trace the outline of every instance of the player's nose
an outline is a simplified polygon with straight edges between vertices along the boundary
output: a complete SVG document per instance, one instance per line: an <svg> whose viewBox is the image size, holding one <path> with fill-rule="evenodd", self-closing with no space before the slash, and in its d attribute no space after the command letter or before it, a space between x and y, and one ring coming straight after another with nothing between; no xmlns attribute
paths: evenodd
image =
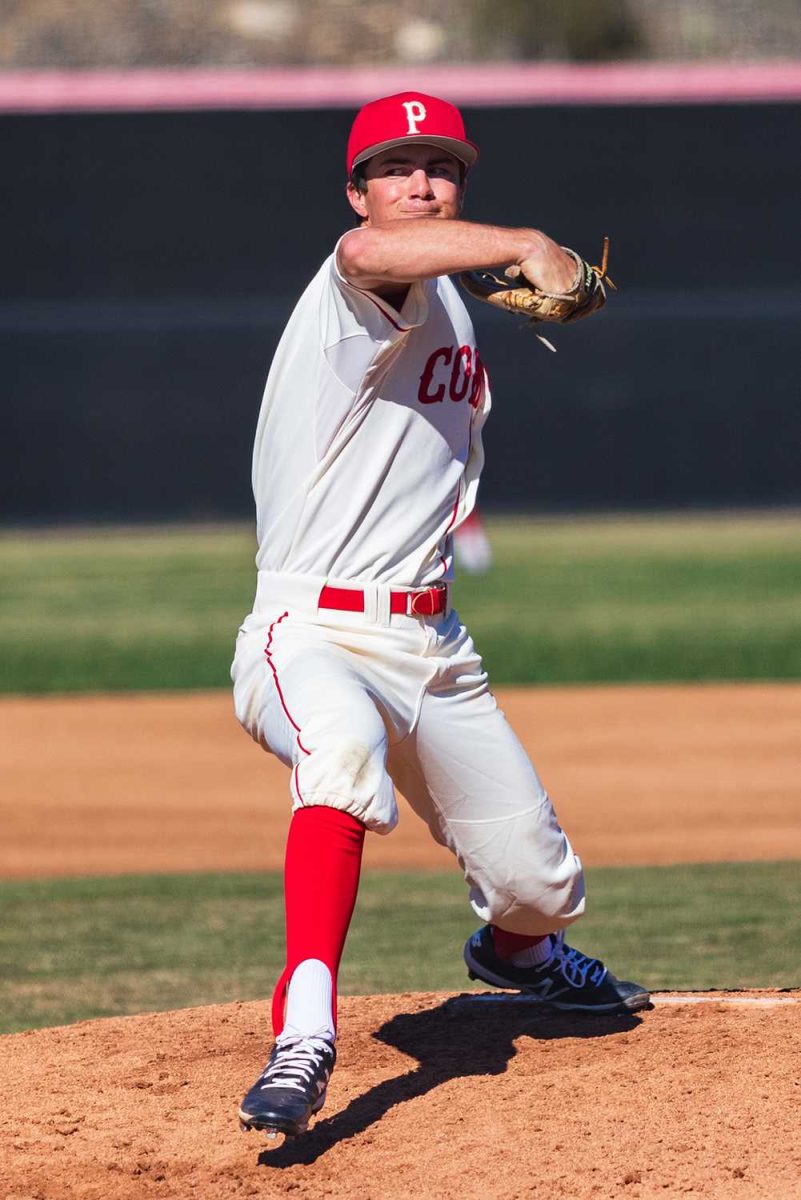
<svg viewBox="0 0 801 1200"><path fill-rule="evenodd" d="M434 195L430 180L424 168L421 167L412 172L408 179L410 194L417 198L430 198Z"/></svg>

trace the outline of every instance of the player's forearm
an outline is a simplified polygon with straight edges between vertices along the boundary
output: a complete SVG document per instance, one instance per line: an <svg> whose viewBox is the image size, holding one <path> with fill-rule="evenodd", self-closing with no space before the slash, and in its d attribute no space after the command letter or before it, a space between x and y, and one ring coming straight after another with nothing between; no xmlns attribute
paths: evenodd
<svg viewBox="0 0 801 1200"><path fill-rule="evenodd" d="M577 271L574 260L541 231L525 228L512 228L433 218L395 220L350 231L339 245L339 266L345 277L358 286L370 289L383 286L404 284L470 269L482 269L502 265L519 264L528 278L544 291L559 292L569 289Z"/></svg>

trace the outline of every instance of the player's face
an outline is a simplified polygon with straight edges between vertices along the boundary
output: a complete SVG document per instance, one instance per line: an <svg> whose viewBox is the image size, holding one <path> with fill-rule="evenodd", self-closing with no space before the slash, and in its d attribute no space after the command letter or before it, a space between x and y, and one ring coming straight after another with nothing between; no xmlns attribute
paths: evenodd
<svg viewBox="0 0 801 1200"><path fill-rule="evenodd" d="M434 146L418 145L404 145L375 155L365 163L364 173L367 184L366 191L361 192L348 183L348 198L353 208L366 224L376 224L387 220L426 217L449 219L458 217L461 210L463 189L461 164L454 156Z"/></svg>

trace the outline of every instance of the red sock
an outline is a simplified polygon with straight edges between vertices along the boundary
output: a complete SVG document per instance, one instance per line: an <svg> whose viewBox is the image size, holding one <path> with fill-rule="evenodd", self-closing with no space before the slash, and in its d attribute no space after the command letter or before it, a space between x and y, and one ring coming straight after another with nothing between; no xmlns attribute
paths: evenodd
<svg viewBox="0 0 801 1200"><path fill-rule="evenodd" d="M492 932L494 946L499 958L508 960L516 952L537 945L550 935L522 935L505 931L493 925Z"/></svg>
<svg viewBox="0 0 801 1200"><path fill-rule="evenodd" d="M272 1019L275 1036L283 1029L286 990L295 968L304 960L314 958L323 962L330 970L333 982L333 1016L336 1023L336 983L338 969L358 889L365 829L361 823L349 814L327 806L300 808L293 814L286 845L284 881L286 924L286 966L275 988L272 1005Z"/></svg>

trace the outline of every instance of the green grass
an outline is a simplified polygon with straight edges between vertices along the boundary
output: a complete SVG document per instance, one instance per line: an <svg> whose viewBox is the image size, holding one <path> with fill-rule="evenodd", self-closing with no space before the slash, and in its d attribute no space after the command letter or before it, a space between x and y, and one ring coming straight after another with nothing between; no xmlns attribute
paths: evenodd
<svg viewBox="0 0 801 1200"><path fill-rule="evenodd" d="M254 540L251 531L236 526L230 529L101 530L76 534L7 535L0 538L0 659L3 665L0 689L7 692L48 692L127 689L226 687L237 627L250 606L255 585Z"/></svg>
<svg viewBox="0 0 801 1200"><path fill-rule="evenodd" d="M496 683L566 683L717 679L795 679L801 677L801 516L795 514L580 519L505 518L488 522L497 562L485 578L459 578L454 597ZM120 530L64 534L0 535L0 691L11 692L226 687L237 627L250 606L255 583L253 535L248 528Z"/></svg>
<svg viewBox="0 0 801 1200"><path fill-rule="evenodd" d="M283 921L280 877L276 874L197 874L0 883L0 1030L6 1032L99 1016L157 1010L267 996L282 964ZM590 870L588 874L590 906L573 939L578 946L607 959L618 974L640 980L655 989L801 985L801 871L797 862ZM341 987L344 994L468 988L460 946L477 922L466 903L464 886L456 873L379 873L365 875L343 965Z"/></svg>
<svg viewBox="0 0 801 1200"><path fill-rule="evenodd" d="M492 574L465 582L465 600L457 601L497 682L614 682L670 680L798 678L801 673L801 517L649 517L592 521L500 522L491 531L498 565Z"/></svg>

